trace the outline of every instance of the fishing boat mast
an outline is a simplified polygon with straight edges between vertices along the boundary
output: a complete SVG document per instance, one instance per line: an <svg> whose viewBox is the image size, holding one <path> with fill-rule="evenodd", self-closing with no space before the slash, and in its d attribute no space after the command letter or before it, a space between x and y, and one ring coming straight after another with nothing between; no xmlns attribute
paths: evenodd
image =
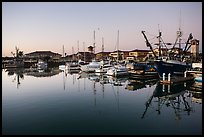
<svg viewBox="0 0 204 137"><path fill-rule="evenodd" d="M157 37L159 41L159 58L161 55L161 32L159 28L159 24L158 23L159 35L158 37Z"/></svg>
<svg viewBox="0 0 204 137"><path fill-rule="evenodd" d="M157 58L157 57L153 49L146 36L144 32L146 31L141 31L146 41L146 44L148 48L149 46L155 58Z"/></svg>

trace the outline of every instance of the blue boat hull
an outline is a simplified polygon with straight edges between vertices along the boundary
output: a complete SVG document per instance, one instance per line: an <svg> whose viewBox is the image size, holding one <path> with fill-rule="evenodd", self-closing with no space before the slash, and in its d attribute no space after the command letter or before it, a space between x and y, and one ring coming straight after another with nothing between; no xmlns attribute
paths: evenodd
<svg viewBox="0 0 204 137"><path fill-rule="evenodd" d="M202 77L199 77L195 78L195 81L200 82L202 82Z"/></svg>
<svg viewBox="0 0 204 137"><path fill-rule="evenodd" d="M184 74L184 73L187 69L191 68L191 66L187 64L185 65L181 64L171 63L163 61L155 61L156 70L158 71L160 77L162 77L162 76L164 72L166 76L170 73L173 77L173 75Z"/></svg>

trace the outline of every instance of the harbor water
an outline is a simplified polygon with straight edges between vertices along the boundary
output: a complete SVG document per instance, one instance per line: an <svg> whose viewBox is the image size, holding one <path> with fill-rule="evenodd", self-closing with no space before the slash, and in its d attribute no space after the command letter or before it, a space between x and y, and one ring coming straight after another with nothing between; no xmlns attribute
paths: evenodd
<svg viewBox="0 0 204 137"><path fill-rule="evenodd" d="M202 135L202 92L190 88L196 84L194 81L175 85L163 85L159 83L158 79L146 80L129 79L128 77L116 78L106 76L93 73L68 73L57 68L51 68L46 71L19 69L10 70L2 69L2 134L5 135Z"/></svg>

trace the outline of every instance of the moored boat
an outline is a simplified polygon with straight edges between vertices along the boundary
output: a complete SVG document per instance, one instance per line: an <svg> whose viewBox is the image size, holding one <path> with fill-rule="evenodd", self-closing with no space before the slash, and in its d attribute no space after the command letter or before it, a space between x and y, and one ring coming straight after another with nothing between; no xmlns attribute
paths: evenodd
<svg viewBox="0 0 204 137"><path fill-rule="evenodd" d="M46 69L47 69L48 65L47 62L43 61L44 60L39 60L37 64L37 68L40 70L43 69L41 70Z"/></svg>
<svg viewBox="0 0 204 137"><path fill-rule="evenodd" d="M91 73L91 72L95 72L95 70L100 68L101 64L95 60L91 60L93 61L86 65L81 65L81 71Z"/></svg>
<svg viewBox="0 0 204 137"><path fill-rule="evenodd" d="M106 73L107 75L115 77L124 76L125 76L129 75L128 70L125 66L118 64L119 65L115 65L115 66L108 69Z"/></svg>
<svg viewBox="0 0 204 137"><path fill-rule="evenodd" d="M188 48L189 41L194 38L193 37L191 33L190 34L186 43L185 49L184 50L182 55L180 52L180 47L178 53L175 53L171 51L175 48L175 47L177 40L180 39L181 35L181 33L180 28L178 32L177 31L178 37L177 35L176 41L173 47L169 51L167 48L167 55L162 55L160 49L159 51L159 55L156 55L144 32L146 31L142 31L142 33L146 41L146 44L148 48L149 46L154 56L155 60L154 62L155 64L156 69L159 74L160 78L161 78L164 72L166 75L170 73L172 76L175 75L184 75L184 72L189 69L191 68L191 64L185 61L185 54L183 54L187 52L187 49L189 49L191 45ZM161 32L159 32L159 37L158 35L159 41L159 49L161 48ZM179 45L181 44L180 42Z"/></svg>

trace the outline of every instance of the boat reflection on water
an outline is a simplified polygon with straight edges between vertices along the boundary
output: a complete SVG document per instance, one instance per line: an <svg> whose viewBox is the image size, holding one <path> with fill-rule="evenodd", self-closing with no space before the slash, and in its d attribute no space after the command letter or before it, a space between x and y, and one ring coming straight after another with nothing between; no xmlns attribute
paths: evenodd
<svg viewBox="0 0 204 137"><path fill-rule="evenodd" d="M202 82L198 82L196 80L190 88L192 91L197 91L201 92L202 90Z"/></svg>
<svg viewBox="0 0 204 137"><path fill-rule="evenodd" d="M79 74L78 72L79 76L77 79L88 78L89 80L93 80L98 81L97 79L99 78L99 75L97 75L94 73L88 73L81 71Z"/></svg>
<svg viewBox="0 0 204 137"><path fill-rule="evenodd" d="M193 102L197 103L202 104L202 92L191 91L192 95L192 102Z"/></svg>
<svg viewBox="0 0 204 137"><path fill-rule="evenodd" d="M128 78L128 83L125 88L126 89L132 91L138 90L144 88L146 88L148 85L150 87L154 85L158 82L158 79L154 79L144 80L129 79Z"/></svg>
<svg viewBox="0 0 204 137"><path fill-rule="evenodd" d="M40 70L31 68L32 69L26 69L25 68L24 73L29 76L40 77L50 77L58 74L62 71L60 69L56 68L48 68L44 70Z"/></svg>
<svg viewBox="0 0 204 137"><path fill-rule="evenodd" d="M100 82L100 84L111 84L115 86L123 86L126 82L128 79L128 77L127 76L123 77L115 77L109 76L105 74L100 74L100 75L97 73L89 73L84 72L80 73L78 78L76 79L86 78L90 80L91 81Z"/></svg>
<svg viewBox="0 0 204 137"><path fill-rule="evenodd" d="M196 80L190 88L190 92L192 93L192 102L193 102L197 103L202 104L202 82L198 82Z"/></svg>
<svg viewBox="0 0 204 137"><path fill-rule="evenodd" d="M161 84L158 82L154 91L153 92L152 96L145 102L145 110L141 117L142 118L144 118L148 116L147 113L148 108L155 109L156 107L156 110L155 110L158 114L158 115L162 114L162 107L164 110L164 106L165 107L169 109L173 109L171 110L174 111L176 116L176 120L180 120L181 119L181 115L185 113L185 114L189 115L194 111L192 107L192 95L189 91L190 88L194 82L188 82L174 85L167 85Z"/></svg>
<svg viewBox="0 0 204 137"><path fill-rule="evenodd" d="M126 85L127 82L129 78L128 76L118 77L107 76L108 80L109 78L109 83L113 85L114 86L122 86Z"/></svg>

